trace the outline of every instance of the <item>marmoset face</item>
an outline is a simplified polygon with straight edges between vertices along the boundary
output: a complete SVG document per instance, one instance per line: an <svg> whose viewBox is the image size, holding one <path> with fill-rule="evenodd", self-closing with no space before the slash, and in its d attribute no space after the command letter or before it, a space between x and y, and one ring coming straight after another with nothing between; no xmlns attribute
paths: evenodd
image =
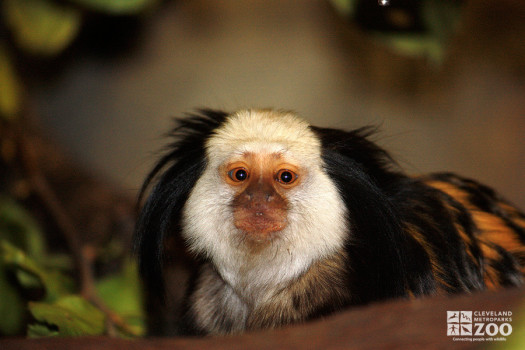
<svg viewBox="0 0 525 350"><path fill-rule="evenodd" d="M330 254L342 246L345 235L345 207L335 186L322 167L320 142L307 123L290 114L254 110L239 112L230 117L210 138L206 145L207 166L193 189L185 206L183 232L191 250L210 256L217 265L227 264L236 259L271 263L271 259L297 261L299 265L306 266L314 259Z"/></svg>

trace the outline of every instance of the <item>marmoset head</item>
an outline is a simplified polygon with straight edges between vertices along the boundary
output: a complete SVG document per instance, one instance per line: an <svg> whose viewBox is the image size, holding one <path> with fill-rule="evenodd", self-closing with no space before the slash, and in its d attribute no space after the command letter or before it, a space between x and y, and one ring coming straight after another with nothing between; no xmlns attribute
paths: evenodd
<svg viewBox="0 0 525 350"><path fill-rule="evenodd" d="M263 292L268 288L278 288L280 284L298 277L316 261L342 253L354 239L354 233L359 232L360 249L352 251L353 259L366 262L368 271L385 271L383 261L399 261L396 244L391 237L399 232L399 226L388 200L377 184L389 184L394 173L385 171L389 158L387 153L366 138L371 131L368 127L349 132L312 126L291 112L251 109L230 114L209 110L178 120L173 133L174 141L146 179L141 194L155 183L141 212L136 229L136 248L143 278L152 290L163 290L165 262L178 258L171 253L165 254L175 240L178 249L188 251L201 262L210 262L224 281L238 290ZM378 259L368 259L379 246L383 251ZM392 282L399 273L393 263L390 272Z"/></svg>
<svg viewBox="0 0 525 350"><path fill-rule="evenodd" d="M274 261L289 260L292 270L305 268L314 259L329 255L343 245L345 234L345 207L335 185L323 168L320 141L308 124L291 113L268 110L244 110L228 116L222 125L215 129L205 144L206 165L202 174L191 191L183 210L182 223L182 235L187 240L190 250L207 256L221 269L231 265L261 263L268 267Z"/></svg>

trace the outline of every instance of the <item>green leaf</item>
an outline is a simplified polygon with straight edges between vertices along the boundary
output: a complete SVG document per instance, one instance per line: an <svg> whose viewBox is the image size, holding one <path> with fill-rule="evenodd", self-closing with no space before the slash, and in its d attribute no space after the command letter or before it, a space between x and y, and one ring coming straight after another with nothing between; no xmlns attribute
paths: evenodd
<svg viewBox="0 0 525 350"><path fill-rule="evenodd" d="M331 3L338 12L347 17L353 16L355 12L356 4L357 0L330 0Z"/></svg>
<svg viewBox="0 0 525 350"><path fill-rule="evenodd" d="M48 325L40 324L29 324L28 327L27 333L28 337L32 338L47 337L59 336L59 332Z"/></svg>
<svg viewBox="0 0 525 350"><path fill-rule="evenodd" d="M4 118L8 120L12 120L20 113L21 107L21 86L13 66L6 50L0 43L0 118Z"/></svg>
<svg viewBox="0 0 525 350"><path fill-rule="evenodd" d="M13 200L4 196L0 196L0 239L7 240L35 260L40 261L44 258L44 243L40 229L37 224L25 209Z"/></svg>
<svg viewBox="0 0 525 350"><path fill-rule="evenodd" d="M150 5L154 4L158 2L158 0L70 0L70 1L81 5L93 10L116 15L127 15L140 13L144 10Z"/></svg>
<svg viewBox="0 0 525 350"><path fill-rule="evenodd" d="M40 326L45 326L50 330L47 335L42 327L32 326L28 332L29 336L51 335L68 336L78 336L101 335L105 333L105 314L80 296L76 295L70 295L57 300L54 304L31 302L29 304L29 309L34 318L39 322Z"/></svg>
<svg viewBox="0 0 525 350"><path fill-rule="evenodd" d="M134 261L127 259L120 274L104 278L96 284L98 294L109 308L120 315L129 327L135 333L129 335L139 336L143 334L145 330L144 315L142 307L142 291L137 269L137 265Z"/></svg>
<svg viewBox="0 0 525 350"><path fill-rule="evenodd" d="M43 285L40 278L29 272L21 269L17 269L15 272L16 278L19 284L25 289L43 289Z"/></svg>
<svg viewBox="0 0 525 350"><path fill-rule="evenodd" d="M26 311L25 303L12 284L9 282L5 266L0 260L0 316L0 335L17 335L23 328L24 322L24 318Z"/></svg>
<svg viewBox="0 0 525 350"><path fill-rule="evenodd" d="M46 255L41 231L33 219L25 209L9 198L4 196L0 196L0 315L4 315L0 320L0 333L6 335L19 335L23 331L25 318L27 314L26 300L23 296L29 296L34 299L44 296L44 300L52 301L63 295L70 294L74 287L72 281L66 277L55 267L44 267L55 263L55 257Z"/></svg>
<svg viewBox="0 0 525 350"><path fill-rule="evenodd" d="M53 301L64 295L70 294L74 288L73 283L68 277L56 270L47 270L41 267L21 250L17 248L5 240L0 241L0 260L4 263L7 270L13 271L20 286L27 289L40 288L45 290L44 301Z"/></svg>
<svg viewBox="0 0 525 350"><path fill-rule="evenodd" d="M439 63L442 61L444 54L444 44L431 36L415 34L376 34L375 37L389 47L400 54L411 57L426 57L434 63Z"/></svg>
<svg viewBox="0 0 525 350"><path fill-rule="evenodd" d="M37 55L50 56L56 55L62 51L71 43L78 33L82 19L80 11L74 8L64 6L55 1L37 0L4 0L3 5L3 11L6 23L11 32L16 43L19 47L31 54Z"/></svg>

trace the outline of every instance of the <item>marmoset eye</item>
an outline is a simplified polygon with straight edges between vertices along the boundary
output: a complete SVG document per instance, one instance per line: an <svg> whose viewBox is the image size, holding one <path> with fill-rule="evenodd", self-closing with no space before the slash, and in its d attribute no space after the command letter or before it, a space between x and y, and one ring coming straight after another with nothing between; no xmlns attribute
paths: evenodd
<svg viewBox="0 0 525 350"><path fill-rule="evenodd" d="M240 182L246 180L248 177L248 172L243 168L235 168L237 169L233 169L228 172L228 177L229 175L230 179L236 182Z"/></svg>
<svg viewBox="0 0 525 350"><path fill-rule="evenodd" d="M298 175L291 171L286 169L283 169L279 171L277 175L277 181L283 184L290 184L292 183L296 180L297 176Z"/></svg>

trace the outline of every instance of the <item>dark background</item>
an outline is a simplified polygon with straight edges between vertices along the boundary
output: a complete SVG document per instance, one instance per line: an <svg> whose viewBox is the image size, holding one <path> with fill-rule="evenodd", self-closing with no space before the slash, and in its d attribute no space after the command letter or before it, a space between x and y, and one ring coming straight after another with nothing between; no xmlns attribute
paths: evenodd
<svg viewBox="0 0 525 350"><path fill-rule="evenodd" d="M342 128L352 128L370 124L380 125L382 131L375 139L391 151L409 173L448 170L478 179L495 188L523 208L525 204L525 40L525 2L520 0L467 0L459 25L441 64L399 54L382 45L337 14L328 1L316 0L220 0L193 0L189 1L168 1L147 20L118 36L102 29L93 35L115 37L103 51L119 46L118 54L106 54L96 50L82 50L62 65L60 71L32 86L30 92L36 98L34 107L42 122L76 160L134 194L165 141L161 136L171 128L171 118L201 106L231 110L245 107L270 107L292 109L314 124ZM131 44L121 38L133 35Z"/></svg>

